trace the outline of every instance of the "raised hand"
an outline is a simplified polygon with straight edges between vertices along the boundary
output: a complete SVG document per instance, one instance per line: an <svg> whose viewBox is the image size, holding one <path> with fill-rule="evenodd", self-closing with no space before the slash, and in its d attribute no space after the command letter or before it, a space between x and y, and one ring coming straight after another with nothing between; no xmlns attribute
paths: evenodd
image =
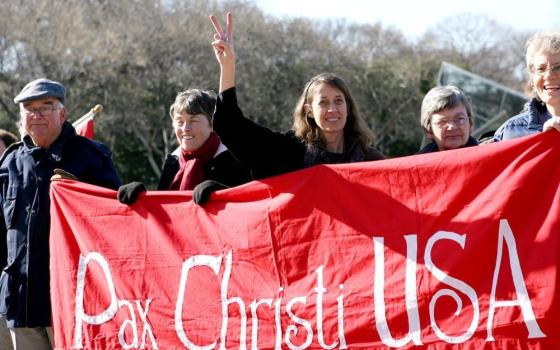
<svg viewBox="0 0 560 350"><path fill-rule="evenodd" d="M235 86L235 55L233 47L233 18L232 14L228 12L226 18L226 28L225 33L214 15L210 15L210 19L216 31L212 45L217 59L221 67L220 84L220 92L232 87Z"/></svg>

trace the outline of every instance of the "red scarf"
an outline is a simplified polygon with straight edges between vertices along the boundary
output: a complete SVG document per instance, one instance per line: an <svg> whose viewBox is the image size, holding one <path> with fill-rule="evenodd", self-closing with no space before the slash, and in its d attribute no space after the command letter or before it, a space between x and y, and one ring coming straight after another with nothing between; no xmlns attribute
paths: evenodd
<svg viewBox="0 0 560 350"><path fill-rule="evenodd" d="M197 185L203 181L204 175L204 165L213 158L220 144L219 136L215 133L212 133L203 145L197 149L192 151L186 151L181 148L181 154L179 157L179 162L180 166L179 170L171 184L169 190L192 190Z"/></svg>

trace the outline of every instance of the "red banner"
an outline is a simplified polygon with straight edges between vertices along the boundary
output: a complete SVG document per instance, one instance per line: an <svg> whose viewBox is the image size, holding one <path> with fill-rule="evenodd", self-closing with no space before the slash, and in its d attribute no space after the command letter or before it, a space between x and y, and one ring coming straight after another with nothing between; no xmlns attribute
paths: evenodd
<svg viewBox="0 0 560 350"><path fill-rule="evenodd" d="M191 203L191 192L147 192L131 207L117 203L115 192L75 182L61 181L52 186L51 281L54 335L57 349L385 349L560 349L560 307L557 289L559 258L559 215L560 151L558 133L550 132L532 137L474 148L367 163L316 167L218 192L204 208Z"/></svg>

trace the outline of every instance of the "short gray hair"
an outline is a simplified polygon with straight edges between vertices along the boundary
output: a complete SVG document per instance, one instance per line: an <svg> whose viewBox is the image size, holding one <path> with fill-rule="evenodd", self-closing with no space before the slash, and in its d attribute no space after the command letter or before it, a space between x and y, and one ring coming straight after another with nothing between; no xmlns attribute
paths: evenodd
<svg viewBox="0 0 560 350"><path fill-rule="evenodd" d="M178 93L173 104L170 107L169 114L172 120L173 120L175 113L182 113L184 112L192 115L203 114L208 120L211 126L212 124L212 117L216 102L216 97L215 92L196 89L190 89Z"/></svg>
<svg viewBox="0 0 560 350"><path fill-rule="evenodd" d="M464 105L468 115L471 126L473 123L472 116L473 118L472 108L470 100L461 89L452 85L447 85L445 86L437 86L431 89L425 96L422 103L421 112L420 123L423 130L428 133L432 133L431 123L431 119L433 115L449 108L453 108L460 104Z"/></svg>
<svg viewBox="0 0 560 350"><path fill-rule="evenodd" d="M534 68L533 57L539 53L544 52L554 54L560 52L560 31L556 30L548 30L546 31L541 31L534 34L527 40L526 45L526 61L527 67L531 73Z"/></svg>

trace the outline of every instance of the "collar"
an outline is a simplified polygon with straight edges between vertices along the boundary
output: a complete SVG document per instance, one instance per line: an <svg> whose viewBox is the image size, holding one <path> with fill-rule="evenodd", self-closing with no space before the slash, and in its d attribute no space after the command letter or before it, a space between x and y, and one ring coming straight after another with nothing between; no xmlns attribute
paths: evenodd
<svg viewBox="0 0 560 350"><path fill-rule="evenodd" d="M526 107L528 111L529 119L528 125L528 129L537 130L542 130L544 124L547 120L551 118L551 114L547 111L546 105L535 97L534 97L527 103Z"/></svg>
<svg viewBox="0 0 560 350"><path fill-rule="evenodd" d="M29 135L25 135L23 139L24 147L24 152L29 154L36 158L42 158L43 156L47 156L51 159L56 162L60 162L62 159L62 149L64 145L68 139L76 134L75 130L69 122L65 121L62 126L62 129L60 134L50 147L46 148L42 148L35 145Z"/></svg>
<svg viewBox="0 0 560 350"><path fill-rule="evenodd" d="M417 154L422 154L426 153L439 152L439 149L435 141L432 141L422 148ZM479 144L478 141L471 136L470 135L467 141L464 146L458 147L460 148L464 148L473 146L477 146Z"/></svg>

